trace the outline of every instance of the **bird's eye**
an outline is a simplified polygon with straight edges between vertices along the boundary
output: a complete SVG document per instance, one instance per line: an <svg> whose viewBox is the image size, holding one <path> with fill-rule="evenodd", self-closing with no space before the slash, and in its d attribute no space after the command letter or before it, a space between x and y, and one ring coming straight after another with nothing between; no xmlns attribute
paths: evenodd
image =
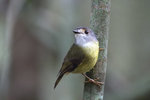
<svg viewBox="0 0 150 100"><path fill-rule="evenodd" d="M88 31L85 30L85 34L88 34Z"/></svg>

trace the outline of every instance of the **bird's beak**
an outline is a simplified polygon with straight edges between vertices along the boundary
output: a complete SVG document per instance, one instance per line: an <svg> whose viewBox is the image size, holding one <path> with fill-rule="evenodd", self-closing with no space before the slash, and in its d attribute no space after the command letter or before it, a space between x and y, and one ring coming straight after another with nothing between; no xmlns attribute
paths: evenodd
<svg viewBox="0 0 150 100"><path fill-rule="evenodd" d="M79 31L76 29L72 31L76 34L79 34Z"/></svg>

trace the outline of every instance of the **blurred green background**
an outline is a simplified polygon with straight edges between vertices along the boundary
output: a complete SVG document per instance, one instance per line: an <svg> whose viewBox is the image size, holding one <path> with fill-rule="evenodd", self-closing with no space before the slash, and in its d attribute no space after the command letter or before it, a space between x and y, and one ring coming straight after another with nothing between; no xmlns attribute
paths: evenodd
<svg viewBox="0 0 150 100"><path fill-rule="evenodd" d="M74 40L74 35L72 32L73 29L79 26L89 26L89 24L91 5L90 7L91 1L89 0L0 0L0 79L0 100L82 100L84 82L84 78L80 75L76 74L71 74L64 77L58 86L55 90L53 89L54 83L57 77L57 74L61 66L63 59ZM150 0L111 0L111 18L109 36L108 60L107 75L106 80L104 100L150 100L150 30Z"/></svg>

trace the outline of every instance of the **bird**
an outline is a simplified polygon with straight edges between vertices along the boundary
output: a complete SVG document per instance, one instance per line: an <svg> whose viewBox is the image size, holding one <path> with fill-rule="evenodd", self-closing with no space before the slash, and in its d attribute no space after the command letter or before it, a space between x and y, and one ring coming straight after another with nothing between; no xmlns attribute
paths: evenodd
<svg viewBox="0 0 150 100"><path fill-rule="evenodd" d="M85 73L91 70L95 65L98 59L99 51L99 41L97 39L95 34L92 29L91 29L87 27L77 27L77 28L73 30L74 36L75 36L75 40L70 49L65 57L60 70L58 74L58 77L55 83L54 88L54 90L62 78L65 74L74 73L82 74L82 75L86 77L89 81L90 82L94 83L98 85L103 84L102 82L99 82L87 76Z"/></svg>

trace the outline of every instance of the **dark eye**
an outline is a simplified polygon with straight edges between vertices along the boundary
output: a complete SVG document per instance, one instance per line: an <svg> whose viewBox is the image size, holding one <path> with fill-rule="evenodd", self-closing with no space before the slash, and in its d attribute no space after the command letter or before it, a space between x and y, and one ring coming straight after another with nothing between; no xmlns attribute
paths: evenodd
<svg viewBox="0 0 150 100"><path fill-rule="evenodd" d="M85 30L85 34L88 34L88 31Z"/></svg>

